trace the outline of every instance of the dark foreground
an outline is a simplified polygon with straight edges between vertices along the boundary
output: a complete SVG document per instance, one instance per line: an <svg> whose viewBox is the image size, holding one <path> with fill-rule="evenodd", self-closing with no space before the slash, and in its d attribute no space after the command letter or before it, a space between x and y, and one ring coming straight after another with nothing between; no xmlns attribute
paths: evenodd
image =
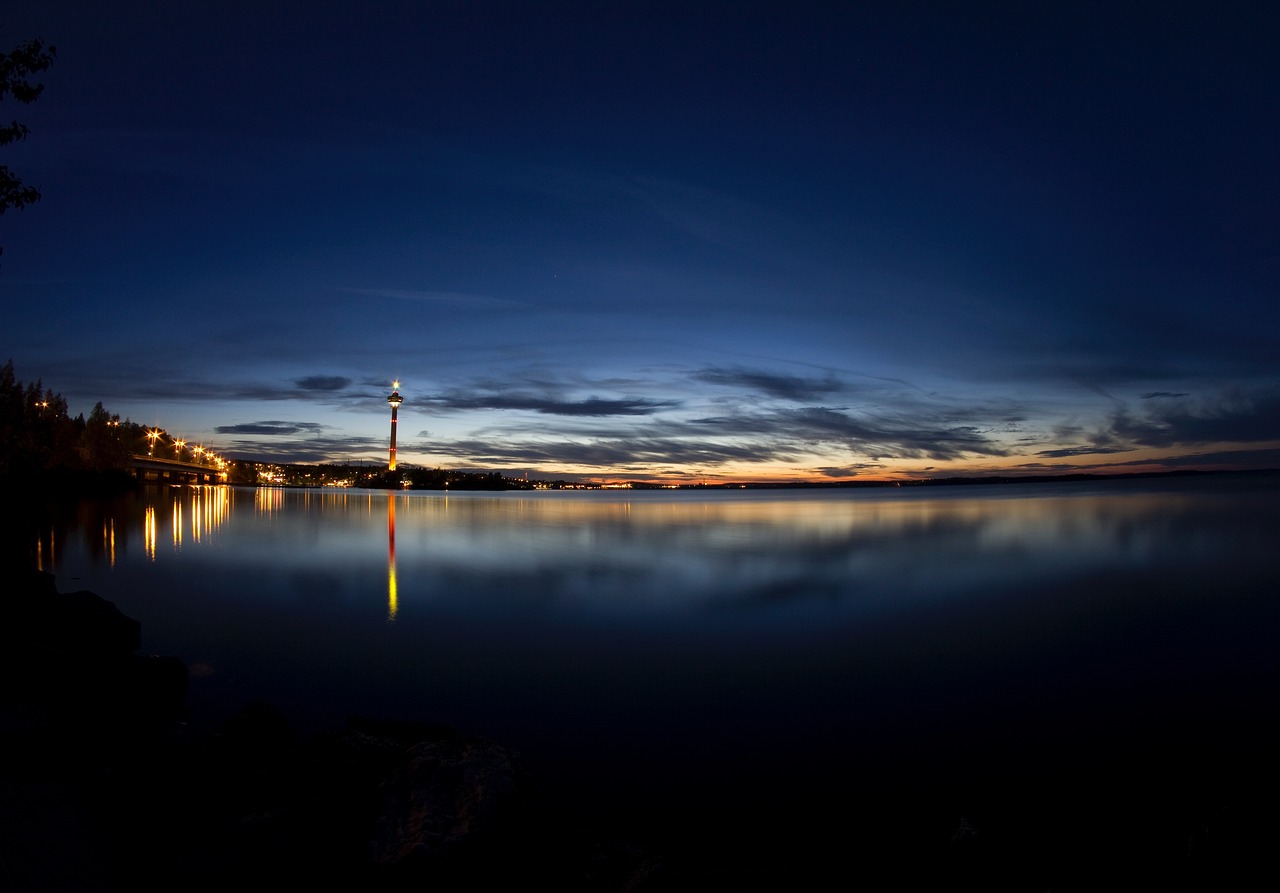
<svg viewBox="0 0 1280 893"><path fill-rule="evenodd" d="M185 712L187 670L178 658L138 656L140 625L90 593L58 593L50 576L31 572L6 594L0 716L0 891L214 889L255 882L362 889L551 889L571 891L954 888L995 890L1218 889L1270 888L1277 880L1278 787L1270 753L1204 744L1126 748L1087 763L990 766L975 758L972 773L884 784L831 769L830 752L808 765L762 757L718 781L667 778L662 783L696 788L697 796L636 798L637 808L599 806L644 781L599 776L592 808L579 810L577 797L544 788L508 748L437 725L352 719L347 727L301 738L271 705L252 704L215 734L196 735ZM1257 703L1255 742L1275 741L1266 725L1278 705Z"/></svg>

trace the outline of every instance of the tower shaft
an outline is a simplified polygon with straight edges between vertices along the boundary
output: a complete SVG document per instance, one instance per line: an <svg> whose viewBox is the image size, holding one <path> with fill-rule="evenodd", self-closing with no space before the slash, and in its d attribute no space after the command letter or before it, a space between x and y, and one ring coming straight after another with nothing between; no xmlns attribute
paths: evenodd
<svg viewBox="0 0 1280 893"><path fill-rule="evenodd" d="M392 406L390 438L389 460L388 471L395 471L397 464L396 453L397 431L397 416L398 406Z"/></svg>
<svg viewBox="0 0 1280 893"><path fill-rule="evenodd" d="M391 409L391 426L388 471L395 471L397 466L396 448L397 450L397 419L398 407L404 401L398 391L398 381L393 384L392 394L386 399Z"/></svg>

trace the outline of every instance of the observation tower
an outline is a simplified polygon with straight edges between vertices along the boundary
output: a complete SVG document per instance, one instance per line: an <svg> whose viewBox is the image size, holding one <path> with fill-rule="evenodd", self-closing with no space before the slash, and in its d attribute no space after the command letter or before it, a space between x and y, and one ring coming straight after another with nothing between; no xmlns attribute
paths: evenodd
<svg viewBox="0 0 1280 893"><path fill-rule="evenodd" d="M389 458L388 471L394 471L397 466L396 452L397 434L397 411L403 400L398 391L399 381L393 381L393 391L386 399L391 408L391 421Z"/></svg>

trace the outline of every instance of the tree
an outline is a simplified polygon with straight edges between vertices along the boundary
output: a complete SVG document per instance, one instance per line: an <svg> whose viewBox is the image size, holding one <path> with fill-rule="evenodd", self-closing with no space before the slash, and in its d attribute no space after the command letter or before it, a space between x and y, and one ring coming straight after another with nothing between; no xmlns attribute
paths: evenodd
<svg viewBox="0 0 1280 893"><path fill-rule="evenodd" d="M0 101L9 96L23 104L34 102L41 94L45 85L41 83L32 83L30 77L48 69L56 56L56 47L48 45L38 38L23 42L7 53L0 53ZM0 215L10 207L20 209L40 199L40 190L26 184L5 165L0 165ZM15 120L8 124L0 124L0 147L25 138L29 131L27 126Z"/></svg>
<svg viewBox="0 0 1280 893"><path fill-rule="evenodd" d="M102 472L127 468L130 454L129 444L134 438L130 438L130 428L136 427L121 421L118 414L110 414L99 401L94 407L84 425L80 440L79 450L82 466L91 471Z"/></svg>

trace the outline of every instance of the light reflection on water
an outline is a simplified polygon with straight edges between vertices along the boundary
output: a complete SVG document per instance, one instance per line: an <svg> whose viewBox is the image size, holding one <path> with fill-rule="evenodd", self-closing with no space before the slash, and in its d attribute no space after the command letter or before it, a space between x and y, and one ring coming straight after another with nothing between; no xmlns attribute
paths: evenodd
<svg viewBox="0 0 1280 893"><path fill-rule="evenodd" d="M1246 699L1275 694L1279 520L1275 477L1220 479L848 491L454 493L157 488L107 509L108 523L81 524L41 542L41 557L63 589L90 588L142 621L145 650L174 654L203 669L190 698L214 717L266 696L302 723L330 724L353 712L443 721L566 760L687 761L704 772L732 770L723 753L788 745L888 761L945 739L947 754L927 754L936 767L964 750L956 736L990 759L1028 759L1039 748L1092 739L1091 716L1123 714L1132 739ZM1002 742L1034 712L1042 740L1021 736L1017 752Z"/></svg>

